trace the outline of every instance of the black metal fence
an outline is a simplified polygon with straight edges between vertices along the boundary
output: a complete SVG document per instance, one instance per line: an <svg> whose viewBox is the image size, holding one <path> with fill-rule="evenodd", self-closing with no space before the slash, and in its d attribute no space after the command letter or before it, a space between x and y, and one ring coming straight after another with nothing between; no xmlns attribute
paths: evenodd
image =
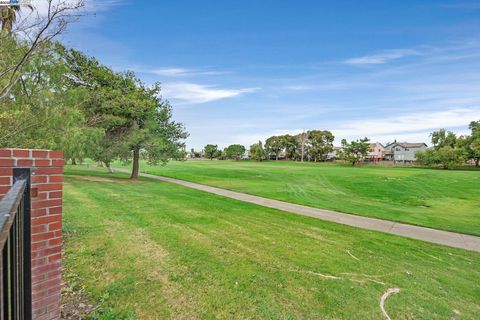
<svg viewBox="0 0 480 320"><path fill-rule="evenodd" d="M13 185L10 190L3 198L0 202L0 247L1 251L0 262L0 320L7 320L11 319L20 320L27 320L32 318L32 308L31 271L31 252L30 177L30 169L13 169Z"/></svg>

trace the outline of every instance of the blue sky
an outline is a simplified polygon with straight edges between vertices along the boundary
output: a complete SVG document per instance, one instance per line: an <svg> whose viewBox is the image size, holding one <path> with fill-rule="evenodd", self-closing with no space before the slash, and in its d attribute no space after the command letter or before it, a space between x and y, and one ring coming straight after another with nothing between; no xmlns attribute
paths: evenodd
<svg viewBox="0 0 480 320"><path fill-rule="evenodd" d="M84 18L63 37L68 44L98 58L101 62L118 70L133 70L147 83L162 82L163 96L174 105L175 119L184 123L191 135L187 142L188 146L200 149L207 143L215 143L223 147L232 143L240 143L247 146L275 134L294 133L311 129L329 129L339 138L356 139L365 136L384 143L395 139L414 142L429 141L429 132L443 127L466 134L468 122L480 119L480 1L345 1L233 0L182 0L142 1L125 0L95 1L89 3L97 15Z"/></svg>

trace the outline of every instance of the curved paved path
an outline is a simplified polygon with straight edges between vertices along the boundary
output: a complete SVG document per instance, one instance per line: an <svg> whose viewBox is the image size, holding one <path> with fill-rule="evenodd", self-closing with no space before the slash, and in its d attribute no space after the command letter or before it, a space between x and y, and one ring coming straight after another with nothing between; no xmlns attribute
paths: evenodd
<svg viewBox="0 0 480 320"><path fill-rule="evenodd" d="M271 208L316 218L323 220L355 227L383 232L425 241L429 242L472 251L480 252L480 237L473 236L416 226L395 222L326 210L275 200L214 187L172 178L141 173L140 176L175 184L230 198ZM112 168L120 172L131 173L128 169Z"/></svg>

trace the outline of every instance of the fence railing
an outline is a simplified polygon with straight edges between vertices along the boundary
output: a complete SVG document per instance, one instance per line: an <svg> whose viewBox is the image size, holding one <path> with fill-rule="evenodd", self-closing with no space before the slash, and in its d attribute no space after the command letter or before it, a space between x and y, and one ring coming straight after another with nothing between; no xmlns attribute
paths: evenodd
<svg viewBox="0 0 480 320"><path fill-rule="evenodd" d="M0 320L8 320L12 319L17 320L28 320L32 318L32 304L31 300L32 296L31 281L31 236L30 169L13 169L13 185L9 191L0 202L0 247L1 251L0 262Z"/></svg>

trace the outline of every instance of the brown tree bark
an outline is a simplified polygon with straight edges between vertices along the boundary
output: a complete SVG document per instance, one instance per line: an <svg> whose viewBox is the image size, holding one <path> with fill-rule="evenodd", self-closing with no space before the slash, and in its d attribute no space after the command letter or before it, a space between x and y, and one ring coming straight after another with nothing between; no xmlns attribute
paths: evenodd
<svg viewBox="0 0 480 320"><path fill-rule="evenodd" d="M139 164L140 152L139 148L135 147L133 151L133 165L131 177L131 180L137 180L139 175Z"/></svg>

